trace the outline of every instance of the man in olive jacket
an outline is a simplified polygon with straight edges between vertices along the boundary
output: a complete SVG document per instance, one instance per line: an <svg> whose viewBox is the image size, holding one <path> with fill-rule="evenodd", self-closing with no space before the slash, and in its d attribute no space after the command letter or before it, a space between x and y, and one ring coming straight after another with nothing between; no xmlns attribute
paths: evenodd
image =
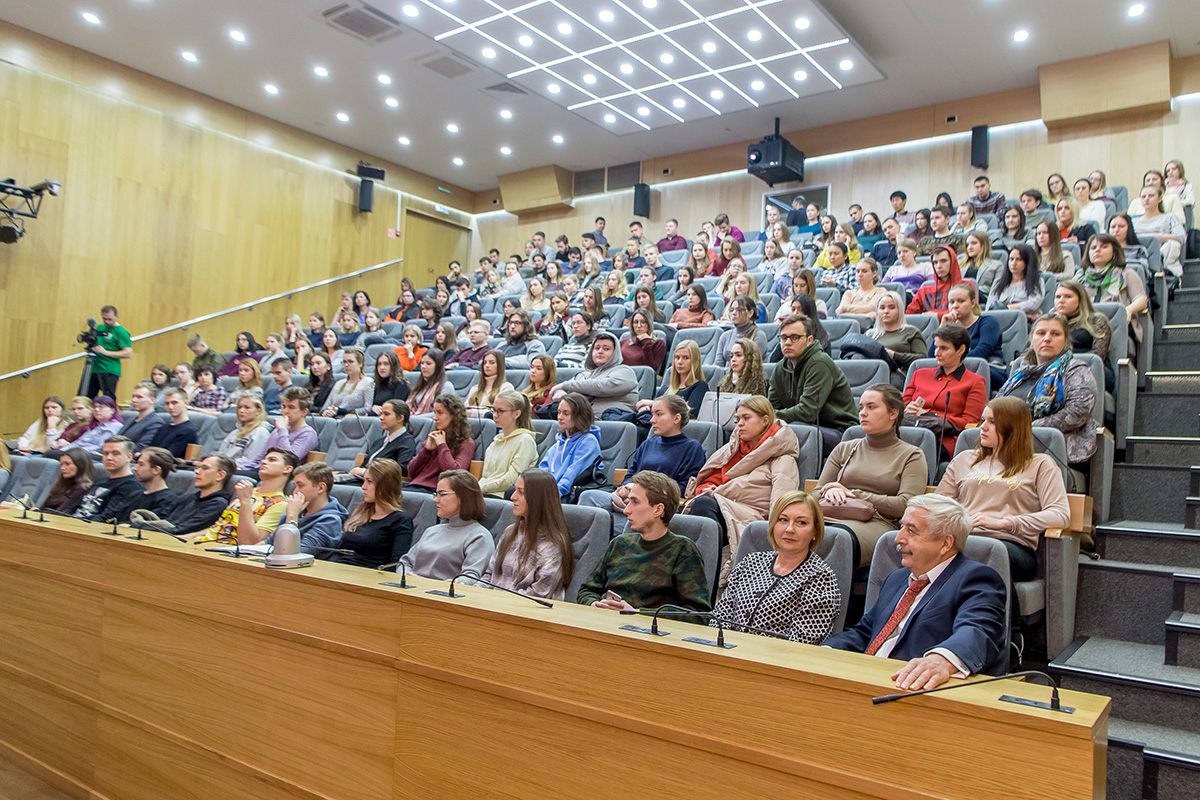
<svg viewBox="0 0 1200 800"><path fill-rule="evenodd" d="M849 384L845 376L814 338L812 332L813 324L805 315L791 315L781 325L780 340L784 360L775 366L768 397L780 420L819 426L823 442L824 452L828 453L840 442L842 434L846 429L858 423L858 415Z"/></svg>

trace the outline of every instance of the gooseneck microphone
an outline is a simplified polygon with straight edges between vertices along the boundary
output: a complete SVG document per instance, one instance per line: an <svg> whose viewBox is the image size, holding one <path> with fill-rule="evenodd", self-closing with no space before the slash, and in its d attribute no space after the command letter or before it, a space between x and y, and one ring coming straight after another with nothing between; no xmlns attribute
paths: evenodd
<svg viewBox="0 0 1200 800"><path fill-rule="evenodd" d="M872 704L881 704L918 696L1015 678L1036 676L1045 679L1052 690L1050 702L1046 703L1005 695L998 699L1003 701L1043 708L1064 713L1074 713L1074 708L1061 706L1058 686L1052 677L1045 672L1034 670L1025 670L994 677L918 691L872 697Z"/></svg>
<svg viewBox="0 0 1200 800"><path fill-rule="evenodd" d="M406 566L402 561L398 561L387 564L381 565L375 569L381 571L385 571L399 567L400 581L398 583L387 581L380 584L381 585L404 589L411 588L406 582Z"/></svg>
<svg viewBox="0 0 1200 800"><path fill-rule="evenodd" d="M466 578L498 590L505 591L530 600L544 607L552 608L554 603L501 586L481 578L478 574L469 570L460 573L450 580L449 591L431 590L426 593L457 599L466 595L454 594L454 583L461 578Z"/></svg>
<svg viewBox="0 0 1200 800"><path fill-rule="evenodd" d="M670 634L658 630L658 616L695 616L709 619L717 624L718 634L714 641L695 636L683 638L685 641L713 646L723 649L731 649L737 645L724 643L724 632L726 628L735 629L781 639L788 639L780 634L740 623L740 622L721 617L713 612L697 611L673 604L665 604L652 611L648 609L623 609L618 613L627 614L653 615L651 629L639 628L635 626L623 626L622 629L646 633L657 636L664 636Z"/></svg>
<svg viewBox="0 0 1200 800"><path fill-rule="evenodd" d="M351 549L314 546L302 546L302 550L306 552L320 552L352 556L357 554L357 552Z"/></svg>

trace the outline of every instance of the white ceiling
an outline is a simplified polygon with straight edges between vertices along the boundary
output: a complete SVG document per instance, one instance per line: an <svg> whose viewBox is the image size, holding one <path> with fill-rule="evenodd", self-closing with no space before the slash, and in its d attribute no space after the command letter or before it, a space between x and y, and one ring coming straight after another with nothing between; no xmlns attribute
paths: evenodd
<svg viewBox="0 0 1200 800"><path fill-rule="evenodd" d="M365 42L327 25L321 13L349 0L11 0L0 4L1 19L258 113L475 191L497 186L497 175L552 163L578 171L762 137L770 132L777 115L785 132L1037 83L1037 65L1167 39L1175 57L1200 52L1200 1L1144 0L1145 14L1129 18L1130 0L827 0L822 5L809 0L661 0L650 10L639 0L378 0L372 6L402 22L400 32L378 43ZM791 45L769 25L755 50L745 38L758 13L755 5L802 48L844 37L849 42L809 54L844 88L838 89L801 54L767 63L777 78L759 100L741 79L762 70L758 65L733 70L725 77L760 105L756 107L709 73L688 82L687 76L728 65L737 47L756 60L784 52ZM548 33L532 46L537 64L566 57L552 68L562 78L560 95L550 94L545 68L507 77L531 66L501 45L523 52L518 40L530 27L502 11L524 7L516 16ZM487 8L499 16L485 41L474 28L436 42L432 36L448 30L440 5L463 20L476 20ZM680 41L669 69L658 60L663 50L652 31L737 9L711 26L692 23L667 35ZM693 93L672 85L572 110L566 106L601 98L627 91L615 76L636 88L653 85L651 65ZM571 55L573 36L602 49L587 63ZM612 7L617 30L607 38L596 33L599 12ZM710 58L701 48L714 27L726 35ZM623 52L641 54L635 74L620 74ZM837 69L843 50L860 49L849 72ZM486 90L504 83L519 85L526 95ZM809 31L794 28L798 16L812 18ZM648 38L614 48L611 42L644 35ZM723 106L710 98L713 88L724 88ZM1024 44L1012 41L1018 28L1030 31ZM571 36L556 32L562 20L573 25ZM638 116L638 105L652 105L652 115ZM583 75L593 69L597 84L584 84ZM243 31L245 42L234 42L228 31ZM648 131L628 121L630 115L648 123ZM97 26L82 19L85 11L100 18ZM498 50L493 60L481 53L484 45ZM808 79L794 80L802 61ZM181 58L184 50L196 54L194 64ZM603 114L614 113L619 123L606 124ZM682 94L684 109L672 104Z"/></svg>

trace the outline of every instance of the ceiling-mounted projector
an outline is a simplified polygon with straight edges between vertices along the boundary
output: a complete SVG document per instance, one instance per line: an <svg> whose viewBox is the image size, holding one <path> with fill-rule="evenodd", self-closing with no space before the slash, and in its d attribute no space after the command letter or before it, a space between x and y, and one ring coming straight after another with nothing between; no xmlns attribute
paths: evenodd
<svg viewBox="0 0 1200 800"><path fill-rule="evenodd" d="M796 148L779 134L780 119L775 117L775 133L748 147L747 170L750 174L763 180L770 186L786 182L804 182L804 153Z"/></svg>

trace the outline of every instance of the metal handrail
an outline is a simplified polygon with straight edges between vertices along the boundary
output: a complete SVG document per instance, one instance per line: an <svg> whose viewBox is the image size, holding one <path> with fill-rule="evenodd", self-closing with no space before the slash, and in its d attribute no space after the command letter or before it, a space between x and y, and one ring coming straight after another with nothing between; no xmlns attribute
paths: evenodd
<svg viewBox="0 0 1200 800"><path fill-rule="evenodd" d="M195 318L163 328L131 337L134 342L182 329L242 310L252 310L254 306L284 298L290 298L294 294L325 286L347 278L356 277L403 262L402 257L272 295L234 307ZM0 381L15 377L23 377L28 378L31 373L84 357L87 352L80 352L5 374L0 376Z"/></svg>

